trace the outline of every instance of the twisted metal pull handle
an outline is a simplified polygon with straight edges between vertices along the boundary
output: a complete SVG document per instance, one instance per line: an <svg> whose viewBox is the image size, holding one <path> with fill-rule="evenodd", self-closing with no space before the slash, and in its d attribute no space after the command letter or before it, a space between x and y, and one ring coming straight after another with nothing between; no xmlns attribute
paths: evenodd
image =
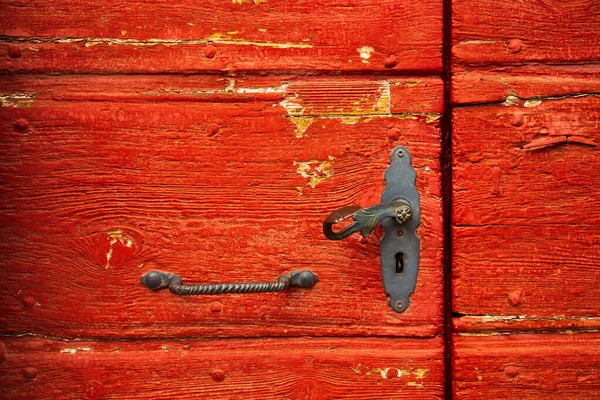
<svg viewBox="0 0 600 400"><path fill-rule="evenodd" d="M152 270L141 277L141 283L154 291L167 288L173 293L177 295L210 295L234 293L246 293L279 292L287 289L290 287L310 288L316 284L319 279L312 271L308 270L295 271L281 275L276 282L223 283L215 284L184 284L181 277L176 274L156 270Z"/></svg>

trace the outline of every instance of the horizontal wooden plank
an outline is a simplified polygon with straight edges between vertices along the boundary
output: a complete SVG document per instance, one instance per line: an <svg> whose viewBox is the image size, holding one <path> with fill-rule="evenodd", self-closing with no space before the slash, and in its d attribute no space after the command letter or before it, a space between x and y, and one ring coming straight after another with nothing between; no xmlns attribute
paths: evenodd
<svg viewBox="0 0 600 400"><path fill-rule="evenodd" d="M75 101L79 100L96 101L151 102L177 101L184 102L239 102L270 101L284 108L287 116L296 117L315 115L329 116L336 115L350 116L383 115L406 113L422 113L424 118L434 119L443 112L443 81L438 77L386 77L372 78L356 76L346 76L334 78L306 77L299 80L294 75L228 77L218 78L208 75L179 76L175 75L138 75L134 78L128 76L78 75L74 76L22 75L0 75L1 94L0 99L4 106L22 108L40 100Z"/></svg>
<svg viewBox="0 0 600 400"><path fill-rule="evenodd" d="M452 84L452 104L479 104L483 103L532 100L600 93L600 65L590 65L562 66L527 66L494 68L490 67L474 70L462 69L453 75Z"/></svg>
<svg viewBox="0 0 600 400"><path fill-rule="evenodd" d="M596 332L600 331L600 318L596 317L554 317L550 319L539 319L522 316L500 316L488 315L486 316L468 316L453 318L452 323L454 331L460 333L485 333L492 334L522 332L558 331L567 333L578 332Z"/></svg>
<svg viewBox="0 0 600 400"><path fill-rule="evenodd" d="M600 336L597 332L571 335L557 334L536 334L501 336L458 336L454 337L453 357L454 398L458 400L511 398L528 399L594 399L600 397Z"/></svg>
<svg viewBox="0 0 600 400"><path fill-rule="evenodd" d="M62 0L55 2L10 0L0 5L0 11L5 21L0 29L0 70L15 72L56 72L83 73L94 72L113 73L223 71L362 71L441 71L442 25L442 1L400 2L389 0L374 2L366 0L328 1L296 1L291 3L283 0L180 2L173 4L160 1L129 1L126 8L115 2L100 5L89 1Z"/></svg>
<svg viewBox="0 0 600 400"><path fill-rule="evenodd" d="M67 337L190 337L288 335L399 335L431 336L440 332L442 316L442 242L439 115L416 113L392 114L375 108L387 101L377 86L361 85L361 97L369 97L361 111L351 107L343 85L316 85L310 96L302 91L312 86L294 82L298 96L272 99L267 90L241 91L235 101L224 101L220 90L214 98L219 101L146 101L143 92L165 92L171 85L140 89L138 80L128 101L104 99L100 90L88 89L84 93L99 92L88 100L68 96L77 92L75 85L64 95L61 88L32 99L7 99L11 105L0 109L1 238L3 285L0 289L0 324L4 333L29 332ZM421 199L421 258L417 288L407 312L397 315L389 306L381 282L378 233L365 240L355 236L339 243L325 240L321 223L332 210L348 204L371 205L377 203L384 188L383 174L389 163L389 152L398 144L405 144L412 153ZM187 282L271 280L286 270L311 268L321 279L315 288L278 293L182 298L167 292L152 293L139 283L140 275L153 268L179 273ZM90 77L102 84L107 77ZM22 85L23 93L36 92ZM421 104L435 100L422 97Z"/></svg>
<svg viewBox="0 0 600 400"><path fill-rule="evenodd" d="M454 311L461 314L492 316L525 316L553 326L554 318L598 316L600 309L596 297L600 280L600 215L597 203L600 198L600 179L597 173L600 160L598 145L600 126L600 97L590 95L581 97L520 101L503 104L455 108L453 115L453 274Z"/></svg>
<svg viewBox="0 0 600 400"><path fill-rule="evenodd" d="M443 343L441 339L343 339L337 338L183 341L132 341L70 342L25 338L19 339L3 338L1 342L4 358L0 363L0 399L76 399L87 398L142 399L146 398L177 399L184 397L204 398L257 399L283 398L290 399L380 399L384 398L407 399L442 399L444 378L443 365Z"/></svg>
<svg viewBox="0 0 600 400"><path fill-rule="evenodd" d="M600 40L600 5L597 1L581 0L570 1L554 0L532 1L508 0L503 2L472 0L452 0L452 52L454 65L468 65L472 66L491 65L512 65L528 63L536 63L567 64L596 61L600 59L600 48L597 44Z"/></svg>

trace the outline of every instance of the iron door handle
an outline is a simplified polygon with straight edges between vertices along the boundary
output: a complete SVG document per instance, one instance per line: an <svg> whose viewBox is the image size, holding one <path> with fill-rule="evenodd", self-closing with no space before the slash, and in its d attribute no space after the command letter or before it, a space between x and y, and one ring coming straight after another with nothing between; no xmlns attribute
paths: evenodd
<svg viewBox="0 0 600 400"><path fill-rule="evenodd" d="M314 286L319 280L317 276L310 270L303 270L282 274L277 281L271 282L226 283L212 284L184 284L180 276L172 273L154 270L152 270L141 277L141 283L147 287L155 291L167 288L173 293L177 295L210 295L234 293L250 293L273 292L281 292L291 287L310 288Z"/></svg>
<svg viewBox="0 0 600 400"><path fill-rule="evenodd" d="M415 185L416 171L411 165L411 155L405 147L399 145L390 153L391 165L386 169L385 176L386 188L381 198L381 203L367 208L362 208L358 206L349 206L343 207L331 213L323 223L323 231L326 237L332 240L340 240L346 238L354 233L360 232L366 239L379 223L383 227L384 235L380 243L381 263L382 273L385 291L390 297L390 305L395 312L404 312L410 304L410 295L415 291L419 260L420 239L416 232L420 222L420 204L419 195ZM333 226L349 218L354 221L337 232L333 230Z"/></svg>

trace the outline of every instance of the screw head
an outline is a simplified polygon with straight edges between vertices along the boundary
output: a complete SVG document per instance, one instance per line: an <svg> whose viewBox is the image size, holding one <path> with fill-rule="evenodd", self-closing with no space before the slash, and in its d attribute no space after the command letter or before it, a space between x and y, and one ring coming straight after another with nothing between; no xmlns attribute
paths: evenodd
<svg viewBox="0 0 600 400"><path fill-rule="evenodd" d="M392 308L397 312L403 312L407 308L410 303L408 300L402 299L398 299L393 303Z"/></svg>
<svg viewBox="0 0 600 400"><path fill-rule="evenodd" d="M24 373L25 379L30 380L35 380L37 377L38 372L37 371L35 368L31 367L28 367L24 369Z"/></svg>
<svg viewBox="0 0 600 400"><path fill-rule="evenodd" d="M401 149L397 151L397 157L399 158L403 158L405 154L404 150Z"/></svg>
<svg viewBox="0 0 600 400"><path fill-rule="evenodd" d="M395 210L395 217L398 223L403 224L404 224L410 220L412 216L412 210L410 206L406 205L402 205Z"/></svg>
<svg viewBox="0 0 600 400"><path fill-rule="evenodd" d="M403 228L397 228L396 231L397 236L401 237L404 236L404 232L405 233Z"/></svg>

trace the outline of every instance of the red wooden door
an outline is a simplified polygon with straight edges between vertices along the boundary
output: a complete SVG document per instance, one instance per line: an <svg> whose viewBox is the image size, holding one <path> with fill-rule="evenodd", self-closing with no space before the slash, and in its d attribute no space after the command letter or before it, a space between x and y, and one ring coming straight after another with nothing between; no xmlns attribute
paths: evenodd
<svg viewBox="0 0 600 400"><path fill-rule="evenodd" d="M595 399L600 397L600 349L599 342L600 246L599 213L600 155L598 147L600 120L599 76L600 4L596 1L489 1L453 0L452 5L452 135L453 141L452 290L454 337L452 351L453 395L458 399L520 398L525 399Z"/></svg>
<svg viewBox="0 0 600 400"><path fill-rule="evenodd" d="M126 398L335 399L523 398L594 399L600 396L599 276L598 171L600 8L590 0L482 1L300 1L258 0L106 3L9 1L0 3L0 135L0 399ZM410 150L421 202L421 256L416 290L404 314L390 309L382 284L379 251L380 229L366 240L356 235L338 243L326 240L320 226L329 212L346 205L370 206L379 202L391 150L401 144ZM290 270L310 269L321 278L315 288L272 293L184 297L146 289L139 277L153 268L178 273L188 282L269 281ZM443 139L441 123L445 109L447 120Z"/></svg>
<svg viewBox="0 0 600 400"><path fill-rule="evenodd" d="M297 2L251 1L84 3L64 0L56 2L3 1L0 46L2 105L0 112L2 279L0 286L0 398L315 398L440 398L444 396L443 287L443 235L440 158L443 102L442 63L442 2L348 1ZM340 243L326 240L320 226L330 212L342 206L378 204L391 150L401 143L410 149L421 199L421 255L417 287L408 310L400 315L390 308L383 288L379 257L380 230L366 240L354 236ZM167 292L152 292L140 283L140 276L153 268L174 272L191 282L267 281L293 269L312 269L321 279L313 289L274 293L179 297Z"/></svg>

